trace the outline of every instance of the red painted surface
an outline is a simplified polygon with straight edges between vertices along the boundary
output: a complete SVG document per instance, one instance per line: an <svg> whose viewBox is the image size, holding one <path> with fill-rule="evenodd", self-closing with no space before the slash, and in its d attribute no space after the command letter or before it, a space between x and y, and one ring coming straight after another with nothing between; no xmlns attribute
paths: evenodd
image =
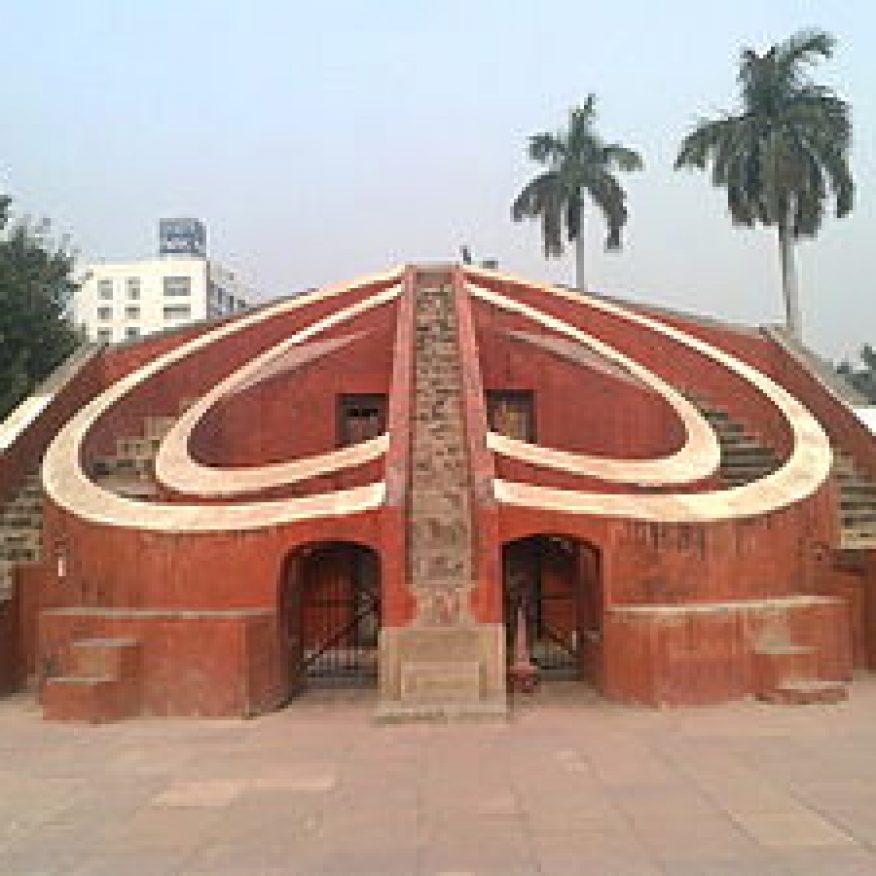
<svg viewBox="0 0 876 876"><path fill-rule="evenodd" d="M276 706L284 696L276 656L278 637L273 612L150 612L109 615L105 612L68 614L49 611L42 613L40 627L40 650L52 676L70 669L70 643L77 640L104 637L133 638L139 643L141 667L139 682L141 693L138 712L155 715L182 714L204 716L244 715Z"/></svg>
<svg viewBox="0 0 876 876"><path fill-rule="evenodd" d="M414 271L409 267L405 272L403 294L399 304L388 415L388 427L390 444L385 460L385 474L386 496L380 524L381 598L382 625L389 627L404 626L412 619L416 604L410 587L407 563L407 524L412 430L410 414L413 402L414 382Z"/></svg>
<svg viewBox="0 0 876 876"><path fill-rule="evenodd" d="M44 679L73 669L72 654L82 638L129 637L138 642L139 665L130 684L79 686L49 683L45 695L48 715L104 721L126 710L156 714L246 714L274 707L293 691L287 580L302 548L337 541L371 547L379 556L382 626L410 624L415 609L406 566L414 342L414 269L407 270L401 299L325 333L324 338L356 335L349 346L225 399L204 418L193 439L195 457L211 465L259 465L332 449L338 444L337 400L344 393L385 393L390 444L386 458L341 473L266 492L252 498L295 497L384 479L386 504L367 513L229 533L146 532L89 522L47 503L42 565L18 570L19 603L0 612L0 678L21 677L25 669ZM696 605L817 593L838 597L826 605L789 609L780 616L791 642L813 648L803 660L816 677L846 679L852 662L873 665L876 636L876 560L859 551L852 562L837 555L836 488L829 482L805 500L758 518L693 525L659 524L497 505L491 483L500 476L563 488L635 491L495 457L486 447L485 390L529 390L534 394L536 440L554 448L633 459L672 453L683 442L682 426L662 399L632 383L579 365L509 335L509 331L550 332L468 298L461 269L453 269L475 554L470 614L479 624L503 621L501 549L510 540L541 534L573 538L579 546L574 567L546 565L544 586L551 591L574 579L579 598L550 608L552 627L578 637L582 675L611 697L652 703L711 702L773 687L793 666L754 653L776 613L703 612L622 614L612 609L626 605ZM790 432L778 413L748 384L702 356L613 316L547 296L535 288L496 280L493 287L594 334L679 387L695 391L727 411L781 454L789 450ZM116 439L140 434L145 416L176 414L183 400L200 396L241 365L312 321L382 288L376 284L257 323L179 363L125 397L94 427L85 444L85 463L114 450ZM867 471L876 471L873 443L807 371L764 336L660 315L661 319L733 353L775 379L804 402ZM54 431L87 397L212 326L200 326L107 351L0 462L0 487L15 483L25 459L35 463ZM306 616L303 628L311 640L325 634L316 616ZM173 501L209 505L217 501L173 495ZM692 491L716 488L709 479L685 488ZM58 578L57 552L65 555L64 577Z"/></svg>
<svg viewBox="0 0 876 876"><path fill-rule="evenodd" d="M457 295L456 304L457 328L461 363L464 421L472 484L472 510L476 576L470 599L472 614L476 621L484 623L500 623L502 619L502 589L499 533L498 529L499 509L493 496L492 485L496 472L492 454L487 450L484 441L487 424L484 396L484 386L479 365L471 300L464 288L461 272L455 271L453 279Z"/></svg>
<svg viewBox="0 0 876 876"><path fill-rule="evenodd" d="M19 653L20 632L19 622L18 601L14 598L8 602L0 603L0 693L7 693L17 689L19 681L18 671L21 661Z"/></svg>

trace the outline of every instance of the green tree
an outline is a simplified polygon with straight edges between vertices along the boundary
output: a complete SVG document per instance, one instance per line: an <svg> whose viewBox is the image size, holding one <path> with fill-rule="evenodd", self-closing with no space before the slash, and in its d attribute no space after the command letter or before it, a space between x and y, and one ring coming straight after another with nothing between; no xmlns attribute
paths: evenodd
<svg viewBox="0 0 876 876"><path fill-rule="evenodd" d="M741 108L714 120L701 120L684 139L674 166L706 169L710 164L713 185L726 188L728 208L734 224L752 227L758 224L777 228L786 319L789 332L801 338L802 327L793 244L801 237L814 237L820 229L825 210L832 198L836 217L843 217L852 210L854 187L848 161L851 137L850 106L830 89L812 81L808 70L821 59L831 57L836 40L824 31L801 31L762 54L746 48L741 55L738 77L741 93Z"/></svg>
<svg viewBox="0 0 876 876"><path fill-rule="evenodd" d="M870 403L876 405L876 350L868 344L862 348L860 355L860 366L856 366L847 362L842 363L837 367L837 371L846 378L856 390L868 399Z"/></svg>
<svg viewBox="0 0 876 876"><path fill-rule="evenodd" d="M571 110L568 129L557 133L543 132L529 138L528 157L547 168L527 184L518 195L512 206L512 218L515 222L531 218L540 218L545 257L560 257L564 250L564 227L568 241L575 241L576 263L575 283L583 291L585 287L585 255L584 224L586 195L603 213L608 229L606 248L610 250L620 249L622 228L627 220L626 194L613 171L634 171L643 168L642 159L637 152L617 144L605 143L593 128L595 116L595 96L590 94L584 104Z"/></svg>
<svg viewBox="0 0 876 876"><path fill-rule="evenodd" d="M69 355L77 345L79 337L66 315L68 303L76 286L72 278L73 257L63 248L49 242L47 222L35 227L25 222L11 222L9 213L10 199L0 195L0 418L4 417L55 367Z"/></svg>

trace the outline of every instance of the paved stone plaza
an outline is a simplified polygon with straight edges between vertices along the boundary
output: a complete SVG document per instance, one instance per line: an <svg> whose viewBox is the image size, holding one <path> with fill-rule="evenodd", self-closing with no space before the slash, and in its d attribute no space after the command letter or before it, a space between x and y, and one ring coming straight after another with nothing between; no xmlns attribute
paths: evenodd
<svg viewBox="0 0 876 876"><path fill-rule="evenodd" d="M135 720L95 727L43 722L34 701L24 696L0 700L0 872L3 876L211 874L217 876L272 874L454 874L682 874L876 873L876 676L858 678L848 703L832 706L775 707L752 703L658 711L611 705L576 687L553 686L517 709L510 723L374 725L372 694L311 694L284 711L251 721Z"/></svg>

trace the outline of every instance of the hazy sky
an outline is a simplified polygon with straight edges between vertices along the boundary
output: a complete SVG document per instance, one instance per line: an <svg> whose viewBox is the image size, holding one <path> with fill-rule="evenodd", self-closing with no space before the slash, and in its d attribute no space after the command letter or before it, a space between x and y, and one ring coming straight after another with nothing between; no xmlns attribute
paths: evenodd
<svg viewBox="0 0 876 876"><path fill-rule="evenodd" d="M705 175L670 170L679 140L697 118L734 105L736 59L743 44L762 48L803 27L823 27L839 37L838 53L817 74L851 101L854 110L857 205L851 218L827 221L818 240L799 247L806 338L821 352L837 358L876 338L876 287L867 260L876 244L874 125L876 121L876 5L870 0L737 0L733 3L655 2L591 3L581 0L470 2L199 0L0 0L3 35L1 182L21 212L51 217L87 259L153 255L160 215L195 215L208 222L211 253L270 296L353 276L401 261L456 258L461 242L532 278L571 281L573 258L544 262L537 225L511 224L508 205L534 169L524 156L528 134L565 125L568 109L591 91L597 95L600 133L643 152L646 170L627 177L631 217L622 254L604 253L602 224L590 223L590 280L596 290L750 322L781 319L778 260L773 232L735 230L727 217L724 192L712 189Z"/></svg>

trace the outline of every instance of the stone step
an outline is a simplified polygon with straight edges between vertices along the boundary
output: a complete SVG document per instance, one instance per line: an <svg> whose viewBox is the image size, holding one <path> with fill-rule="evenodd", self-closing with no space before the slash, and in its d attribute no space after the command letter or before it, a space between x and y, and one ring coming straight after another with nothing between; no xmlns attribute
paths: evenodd
<svg viewBox="0 0 876 876"><path fill-rule="evenodd" d="M41 529L43 520L42 513L42 504L38 507L30 508L29 509L11 508L4 509L0 516L0 527L9 528L32 528Z"/></svg>
<svg viewBox="0 0 876 876"><path fill-rule="evenodd" d="M145 418L144 423L144 438L161 441L165 437L177 421L177 417L167 416L150 416Z"/></svg>
<svg viewBox="0 0 876 876"><path fill-rule="evenodd" d="M155 481L137 476L116 474L103 476L94 478L94 482L103 489L124 497L140 499L148 499L157 495L158 491Z"/></svg>
<svg viewBox="0 0 876 876"><path fill-rule="evenodd" d="M64 676L47 678L40 693L44 719L53 720L79 721L96 724L119 720L136 715L138 710L138 700L136 688L132 681L100 676Z"/></svg>
<svg viewBox="0 0 876 876"><path fill-rule="evenodd" d="M42 494L34 496L25 496L19 495L4 504L4 510L9 511L13 510L17 511L34 512L40 512L42 508L43 500Z"/></svg>
<svg viewBox="0 0 876 876"><path fill-rule="evenodd" d="M34 562L40 558L40 550L38 546L8 545L4 544L0 544L0 559L6 560L12 562Z"/></svg>
<svg viewBox="0 0 876 876"><path fill-rule="evenodd" d="M789 679L771 690L758 694L758 698L765 702L786 705L823 704L833 704L845 701L848 697L848 687L843 681L807 679Z"/></svg>
<svg viewBox="0 0 876 876"><path fill-rule="evenodd" d="M746 461L736 461L729 464L723 461L720 468L723 473L731 476L753 474L759 475L774 471L779 466L751 460Z"/></svg>
<svg viewBox="0 0 876 876"><path fill-rule="evenodd" d="M776 467L779 465L779 461L775 455L768 450L762 448L758 448L744 453L734 453L723 454L721 462L722 467L737 467L741 468L753 466L769 466Z"/></svg>
<svg viewBox="0 0 876 876"><path fill-rule="evenodd" d="M778 463L778 458L773 451L759 444L753 442L746 445L740 445L726 446L722 447L722 455L725 462L735 461L762 460Z"/></svg>
<svg viewBox="0 0 876 876"><path fill-rule="evenodd" d="M740 467L732 469L723 469L719 472L725 480L737 482L747 482L760 479L772 473L774 469L767 467L757 467L745 468Z"/></svg>
<svg viewBox="0 0 876 876"><path fill-rule="evenodd" d="M865 525L876 519L876 509L871 506L850 506L840 505L840 520L851 526L859 523Z"/></svg>
<svg viewBox="0 0 876 876"><path fill-rule="evenodd" d="M14 563L0 558L0 603L8 602L13 597L13 585L12 576Z"/></svg>
<svg viewBox="0 0 876 876"><path fill-rule="evenodd" d="M139 671L140 647L138 640L127 637L99 637L77 640L72 643L70 650L72 669L71 675L77 677L107 677L118 680L137 677Z"/></svg>
<svg viewBox="0 0 876 876"><path fill-rule="evenodd" d="M767 693L779 687L787 681L803 677L813 677L817 671L817 651L814 647L786 642L770 642L757 645L753 650L753 668L755 680L755 689L758 694Z"/></svg>
<svg viewBox="0 0 876 876"><path fill-rule="evenodd" d="M840 505L852 508L863 507L871 507L876 505L876 495L873 495L868 492L862 492L848 491L841 488L839 496Z"/></svg>
<svg viewBox="0 0 876 876"><path fill-rule="evenodd" d="M850 532L843 530L841 533L839 542L841 550L862 551L870 551L876 548L876 532L865 533L855 532Z"/></svg>
<svg viewBox="0 0 876 876"><path fill-rule="evenodd" d="M840 487L843 494L852 495L858 495L870 498L876 498L876 486L873 482L860 479L849 480L845 480L838 478Z"/></svg>
<svg viewBox="0 0 876 876"><path fill-rule="evenodd" d="M134 460L151 459L155 456L154 446L151 440L146 438L118 438L116 442L117 452L117 458L129 458Z"/></svg>
<svg viewBox="0 0 876 876"><path fill-rule="evenodd" d="M41 530L37 529L15 528L4 528L0 530L0 544L11 546L35 546L40 544L42 535Z"/></svg>

